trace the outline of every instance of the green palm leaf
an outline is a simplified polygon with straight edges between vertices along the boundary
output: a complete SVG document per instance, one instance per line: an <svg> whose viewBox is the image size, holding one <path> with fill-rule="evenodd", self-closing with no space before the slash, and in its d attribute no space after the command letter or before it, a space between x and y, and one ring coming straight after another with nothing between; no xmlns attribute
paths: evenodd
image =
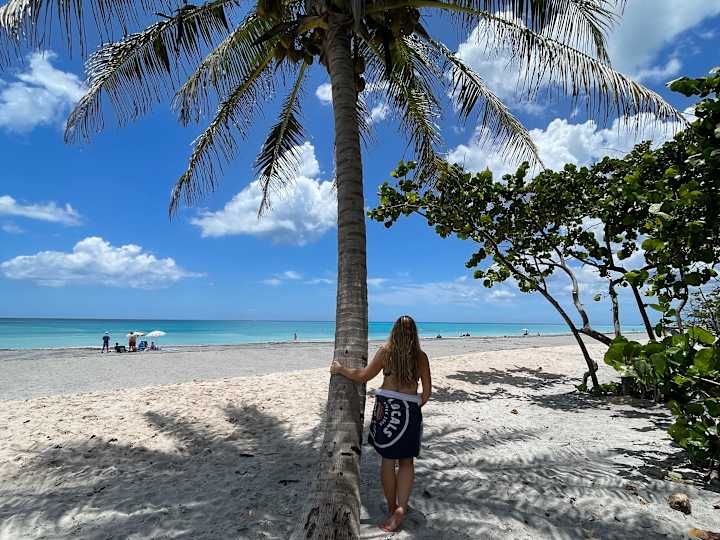
<svg viewBox="0 0 720 540"><path fill-rule="evenodd" d="M618 2L610 2L602 0L561 0L565 5L562 11L563 15L554 17L546 29L541 32L557 40L584 51L591 51L597 59L606 64L610 64L610 60L606 45L606 37L617 21L616 11Z"/></svg>
<svg viewBox="0 0 720 540"><path fill-rule="evenodd" d="M194 148L186 170L176 183L172 192L169 212L171 216L176 212L182 198L189 207L206 192L214 190L216 179L221 171L223 163L232 159L237 151L238 141L233 129L243 136L257 111L256 102L274 92L272 73L273 51L266 51L265 56L255 60L254 66L244 81L219 105L216 115L206 129L194 142Z"/></svg>
<svg viewBox="0 0 720 540"><path fill-rule="evenodd" d="M505 156L511 158L517 158L535 163L541 164L541 160L536 146L525 128L502 102L486 85L479 75L466 65L442 44L427 36L426 39L442 57L450 70L450 78L452 86L451 93L459 108L460 116L467 117L475 110L478 100L482 100L483 104L482 111L478 111L481 125L486 128L486 142L492 142L500 147Z"/></svg>
<svg viewBox="0 0 720 540"><path fill-rule="evenodd" d="M261 213L268 208L269 193L285 186L296 172L299 166L299 145L303 142L304 136L303 127L298 118L300 111L300 95L307 65L304 61L299 67L295 82L283 105L278 122L271 129L256 160L256 165L260 170L260 183L263 195L258 213Z"/></svg>
<svg viewBox="0 0 720 540"><path fill-rule="evenodd" d="M117 35L125 36L130 33L130 28L143 22L162 11L174 13L163 17L182 16L184 11L196 9L197 6L185 4L178 8L179 3L171 0L9 0L0 7L0 29L17 41L21 41L31 46L37 46L53 36L58 34L66 40L68 47L72 49L74 43L79 43L83 54L85 50L85 38L90 28L104 41L115 41ZM219 9L224 10L241 5L238 0L216 0L210 3Z"/></svg>
<svg viewBox="0 0 720 540"><path fill-rule="evenodd" d="M621 11L625 1L620 0L453 0L446 3L457 8L449 12L461 23L461 27L467 30L478 24L478 13L495 14L503 13L520 21L525 27L581 49L591 51L603 62L609 62L605 42L606 33L616 24L617 13ZM391 9L408 8L421 9L425 7L433 8L438 6L428 4L421 0L388 0L380 2L375 2L365 10L369 13L380 13Z"/></svg>
<svg viewBox="0 0 720 540"><path fill-rule="evenodd" d="M232 33L204 58L195 71L177 92L173 102L173 108L178 111L183 126L193 121L198 122L201 117L208 113L211 102L210 89L212 88L217 96L226 96L244 80L246 80L257 61L258 55L265 53L273 46L275 40L260 42L260 38L272 28L270 22L251 12Z"/></svg>
<svg viewBox="0 0 720 540"><path fill-rule="evenodd" d="M422 177L433 176L438 157L435 149L442 142L436 120L440 115L440 106L436 97L436 87L440 85L442 73L438 71L429 55L429 50L417 39L407 35L406 39L398 39L394 44L392 59L393 64L385 86L385 92L400 121L401 128L408 136L408 145L412 144L418 164L418 174ZM378 47L373 47L379 61L384 61L384 55Z"/></svg>
<svg viewBox="0 0 720 540"><path fill-rule="evenodd" d="M488 50L505 53L509 50L514 60L520 63L522 79L530 95L534 96L543 84L551 83L575 101L584 98L591 113L607 118L613 108L618 115L632 116L647 113L655 114L660 120L672 120L685 123L684 117L657 94L616 71L602 61L594 58L588 54L556 39L537 32L510 18L469 7L461 1L423 0L409 0L393 3L394 7L435 8L445 12L459 14L486 25L491 40L487 44Z"/></svg>
<svg viewBox="0 0 720 540"><path fill-rule="evenodd" d="M85 30L88 22L92 22L102 38L110 38L118 30L125 35L132 23L137 23L141 16L148 16L161 9L168 9L172 3L165 0L93 0L89 2L85 0L10 0L0 7L0 28L15 39L24 41L33 46L40 44L55 30L51 24L59 22L59 29L71 48L75 37L84 51Z"/></svg>
<svg viewBox="0 0 720 540"><path fill-rule="evenodd" d="M88 90L75 107L68 119L65 136L68 141L85 138L104 127L101 109L103 92L108 96L120 124L124 124L147 112L154 105L173 91L183 64L199 60L202 56L202 49L215 41L228 30L228 23L224 12L217 2L209 2L199 7L188 7L175 17L158 22L143 31L132 34L120 41L101 47L89 57L86 66Z"/></svg>

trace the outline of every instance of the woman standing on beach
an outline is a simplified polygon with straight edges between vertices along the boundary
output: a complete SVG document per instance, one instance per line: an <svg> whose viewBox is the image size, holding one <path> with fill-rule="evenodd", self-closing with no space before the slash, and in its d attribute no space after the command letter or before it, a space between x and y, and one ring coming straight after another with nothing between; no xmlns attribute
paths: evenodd
<svg viewBox="0 0 720 540"><path fill-rule="evenodd" d="M406 513L414 479L414 458L419 455L422 430L422 408L431 396L431 377L428 357L420 348L418 333L414 320L408 316L402 316L394 324L388 340L377 352L371 362L365 368L353 369L347 368L334 361L330 368L331 374L340 374L358 383L367 382L383 371L384 379L380 388L376 392L376 399L368 440L382 457L381 476L384 494L388 504L390 515L380 526L383 530L390 532L398 528ZM418 396L418 380L422 381L422 394Z"/></svg>

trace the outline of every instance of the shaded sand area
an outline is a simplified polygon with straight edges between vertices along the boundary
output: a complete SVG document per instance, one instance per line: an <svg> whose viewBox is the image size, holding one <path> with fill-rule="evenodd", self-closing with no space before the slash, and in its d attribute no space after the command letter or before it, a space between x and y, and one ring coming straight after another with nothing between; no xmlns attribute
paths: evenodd
<svg viewBox="0 0 720 540"><path fill-rule="evenodd" d="M84 538L285 539L298 518L315 464L328 376L325 368L286 373L0 402L0 538ZM720 531L720 495L688 484L662 480L680 461L664 430L670 418L663 408L624 400L601 401L573 392L583 367L576 347L566 345L531 349L500 350L431 359L436 394L425 408L425 437L410 514L402 531L392 536L374 527L383 518L377 456L366 444L362 457L363 539L628 539L683 538L691 527ZM694 510L690 517L669 508L665 499L673 492L688 493ZM613 375L603 366L601 376L606 381Z"/></svg>

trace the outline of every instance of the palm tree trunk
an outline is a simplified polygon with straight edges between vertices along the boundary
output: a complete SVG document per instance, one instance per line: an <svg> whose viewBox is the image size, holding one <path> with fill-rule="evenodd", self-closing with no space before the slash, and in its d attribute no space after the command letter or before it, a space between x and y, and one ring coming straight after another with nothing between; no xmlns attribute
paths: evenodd
<svg viewBox="0 0 720 540"><path fill-rule="evenodd" d="M334 359L349 367L363 367L367 364L368 348L368 325L365 217L359 130L356 117L357 95L349 33L349 19L340 14L330 13L330 29L325 44L325 63L331 79L335 128L335 151L338 204L338 259L336 325ZM318 471L305 511L293 534L293 538L314 539L354 539L359 537L359 514L360 510L359 471L365 401L365 385L354 383L339 375L331 376L326 411L326 424Z"/></svg>

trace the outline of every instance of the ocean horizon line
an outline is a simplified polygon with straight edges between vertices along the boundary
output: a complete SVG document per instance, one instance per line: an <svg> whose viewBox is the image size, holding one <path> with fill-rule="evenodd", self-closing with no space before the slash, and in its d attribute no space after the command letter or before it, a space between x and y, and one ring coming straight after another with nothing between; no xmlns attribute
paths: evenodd
<svg viewBox="0 0 720 540"><path fill-rule="evenodd" d="M170 318L160 317L156 318L138 317L48 317L36 316L28 317L0 316L0 321L15 320L90 321L143 321L154 322L158 321L177 322L239 322L260 323L264 322L277 323L335 323L336 319L238 319L222 318L218 319L206 318ZM523 321L478 321L424 320L416 318L416 323L429 324L460 324L483 325L535 325L568 327L565 323L561 322ZM391 324L395 320L368 320L369 324ZM643 325L642 321L623 323L624 326L638 326ZM602 321L596 325L602 327L613 325L612 321Z"/></svg>
<svg viewBox="0 0 720 540"><path fill-rule="evenodd" d="M269 345L305 345L334 343L334 338L323 339L301 340L289 340L252 341L236 343L167 343L162 345L162 349L156 352L172 352L167 349L185 349L209 347L225 348L262 346ZM77 350L97 350L100 345L84 345L78 346L38 347L28 348L18 347L14 348L0 347L0 352L6 352L36 350L40 351ZM492 335L459 336L455 335L442 336L442 339L456 340L486 340L524 337L517 335L499 335ZM530 337L552 337L571 336L572 332L546 333ZM368 342L383 342L382 338L369 337ZM628 330L624 335L643 333L639 330ZM431 336L420 336L420 340L433 340L438 339Z"/></svg>
<svg viewBox="0 0 720 540"><path fill-rule="evenodd" d="M13 318L0 318L0 349L56 349L100 346L104 335L109 335L111 344L126 344L130 333L150 333L157 330L162 332L158 335L144 337L148 342L155 341L165 346L202 345L234 345L248 343L321 342L333 341L335 337L335 321L311 321L245 320L123 319ZM550 335L567 334L571 331L562 323L507 323L433 322L417 321L420 336L425 338L461 336L482 337L493 337L527 335ZM387 337L394 322L368 321L368 339L381 340ZM612 325L595 325L597 331L612 332ZM641 329L640 325L622 325L625 332Z"/></svg>

